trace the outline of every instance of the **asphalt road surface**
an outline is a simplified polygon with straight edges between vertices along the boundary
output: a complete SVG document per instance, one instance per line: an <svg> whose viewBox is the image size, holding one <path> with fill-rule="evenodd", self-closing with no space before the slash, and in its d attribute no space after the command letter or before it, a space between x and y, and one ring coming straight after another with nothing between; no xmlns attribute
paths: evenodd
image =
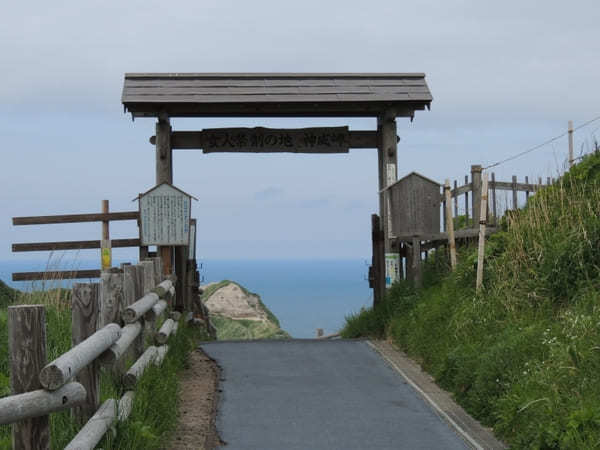
<svg viewBox="0 0 600 450"><path fill-rule="evenodd" d="M218 342L202 344L202 349L222 368L220 400L217 419L217 430L227 450L247 449L274 450L297 450L436 449L452 450L470 448L422 399L365 341L337 341L293 340L284 341Z"/></svg>

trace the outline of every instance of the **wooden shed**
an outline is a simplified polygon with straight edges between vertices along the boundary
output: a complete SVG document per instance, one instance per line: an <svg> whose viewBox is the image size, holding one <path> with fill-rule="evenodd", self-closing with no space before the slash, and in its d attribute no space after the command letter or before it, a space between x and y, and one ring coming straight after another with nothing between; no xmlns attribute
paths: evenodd
<svg viewBox="0 0 600 450"><path fill-rule="evenodd" d="M388 187L391 208L392 230L394 235L398 237L418 236L426 234L435 234L440 233L440 192L441 184L415 172L410 173Z"/></svg>

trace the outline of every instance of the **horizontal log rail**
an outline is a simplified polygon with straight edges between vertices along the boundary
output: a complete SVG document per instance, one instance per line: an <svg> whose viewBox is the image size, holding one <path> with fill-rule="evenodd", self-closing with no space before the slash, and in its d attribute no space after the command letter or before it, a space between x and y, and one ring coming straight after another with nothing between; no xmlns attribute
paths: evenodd
<svg viewBox="0 0 600 450"><path fill-rule="evenodd" d="M399 235L395 236L397 241L402 241L410 243L413 238L417 238L423 241L448 241L448 233L442 232L443 233L431 234L407 234ZM478 229L470 229L461 229L455 231L455 239L464 239L478 237L479 233ZM491 227L487 227L486 231L486 235L490 235L496 232L498 228Z"/></svg>
<svg viewBox="0 0 600 450"><path fill-rule="evenodd" d="M97 249L101 248L101 240L83 240L81 241L47 242L31 243L18 243L12 244L12 252L18 252L41 251L79 250L88 249ZM140 242L139 238L130 238L128 239L115 239L111 240L111 247L113 248L140 247Z"/></svg>
<svg viewBox="0 0 600 450"><path fill-rule="evenodd" d="M80 370L87 366L92 362L121 337L121 327L114 322L97 331L88 338L65 353L44 367L40 373L40 382L45 389L53 391L59 388L78 374Z"/></svg>
<svg viewBox="0 0 600 450"><path fill-rule="evenodd" d="M56 271L30 272L17 272L12 274L12 281L25 281L48 280L84 279L88 279L99 278L101 274L101 271L97 269L93 269L89 270Z"/></svg>
<svg viewBox="0 0 600 450"><path fill-rule="evenodd" d="M83 386L75 381L67 384L55 391L49 391L42 389L0 398L0 425L4 425L27 419L33 418L71 408L81 403L86 397L86 392Z"/></svg>
<svg viewBox="0 0 600 450"><path fill-rule="evenodd" d="M544 186L543 184L519 183L496 181L495 182L489 181L489 190L495 189L500 190L526 192L535 192ZM464 194L473 191L472 184L473 183L469 183L451 190L451 197L453 198ZM444 200L444 194L441 194L440 201L443 202Z"/></svg>
<svg viewBox="0 0 600 450"><path fill-rule="evenodd" d="M139 220L139 211L127 211L125 212L95 213L60 215L40 216L16 217L12 219L14 226L29 225L54 224L74 223L93 222L119 221L128 220Z"/></svg>

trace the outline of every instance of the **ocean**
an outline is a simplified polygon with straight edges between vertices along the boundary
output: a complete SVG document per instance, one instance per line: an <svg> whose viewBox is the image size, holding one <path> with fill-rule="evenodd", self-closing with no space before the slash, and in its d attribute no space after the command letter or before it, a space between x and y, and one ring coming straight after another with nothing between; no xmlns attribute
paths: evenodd
<svg viewBox="0 0 600 450"><path fill-rule="evenodd" d="M252 292L259 294L262 300L280 321L281 327L294 337L301 338L315 338L317 328L322 328L326 334L337 332L343 326L345 316L359 311L361 307L369 307L372 303L372 292L369 288L366 278L368 268L364 260L200 260L202 284L227 279L237 282ZM46 261L0 261L0 278L10 286L23 290L31 290L32 282L11 282L11 272L45 270ZM93 261L80 261L77 265L77 269L96 268L98 263ZM62 266L61 271L74 268ZM118 265L119 261L114 261L114 265Z"/></svg>

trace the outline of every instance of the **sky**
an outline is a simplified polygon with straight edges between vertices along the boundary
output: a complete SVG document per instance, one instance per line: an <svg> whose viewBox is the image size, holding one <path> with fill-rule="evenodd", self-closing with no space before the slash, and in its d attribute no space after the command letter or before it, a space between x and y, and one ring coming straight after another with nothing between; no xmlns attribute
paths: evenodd
<svg viewBox="0 0 600 450"><path fill-rule="evenodd" d="M414 121L398 118L398 175L416 171L438 181L463 179L472 164L489 165L566 132L568 119L578 125L600 115L600 5L597 0L550 1L397 1L231 1L50 1L12 2L3 9L0 30L1 79L0 88L1 185L0 194L0 260L46 259L47 253L11 254L11 243L100 238L100 224L80 224L12 227L12 216L98 212L103 198L109 200L112 211L136 210L135 196L153 186L155 173L154 150L147 140L154 132L154 119L135 119L124 113L120 98L125 72L424 72L434 99L430 111L417 111ZM255 155L203 154L199 151L176 151L174 157L174 184L198 198L192 215L198 219L198 258L216 259L320 259L371 258L370 215L378 210L376 150L356 149L342 155ZM348 125L352 129L375 129L374 119L172 119L174 131L233 126L290 127ZM494 169L497 180L555 175L563 168L568 149L565 137L538 150ZM575 152L589 151L595 138L600 138L600 120L575 132ZM133 222L111 223L111 238L137 237L137 228ZM115 250L115 258L135 257L133 250ZM96 258L97 252L83 252L78 258Z"/></svg>

